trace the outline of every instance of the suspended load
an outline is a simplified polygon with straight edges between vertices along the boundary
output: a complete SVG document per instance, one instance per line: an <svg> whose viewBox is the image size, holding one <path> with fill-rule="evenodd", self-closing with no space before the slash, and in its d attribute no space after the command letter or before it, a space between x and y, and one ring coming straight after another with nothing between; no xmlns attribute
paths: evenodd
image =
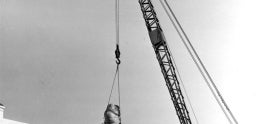
<svg viewBox="0 0 260 124"><path fill-rule="evenodd" d="M105 112L104 113L104 117L105 119L104 124L121 124L120 111L120 109L118 105L110 104L108 104L108 105Z"/></svg>

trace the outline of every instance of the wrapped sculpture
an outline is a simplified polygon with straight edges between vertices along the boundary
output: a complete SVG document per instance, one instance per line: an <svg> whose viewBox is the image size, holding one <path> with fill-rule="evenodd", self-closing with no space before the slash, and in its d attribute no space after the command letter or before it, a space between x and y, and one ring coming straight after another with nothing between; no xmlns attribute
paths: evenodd
<svg viewBox="0 0 260 124"><path fill-rule="evenodd" d="M108 105L105 112L104 113L104 117L105 119L104 124L121 124L120 111L120 109L118 105L110 104L108 104Z"/></svg>

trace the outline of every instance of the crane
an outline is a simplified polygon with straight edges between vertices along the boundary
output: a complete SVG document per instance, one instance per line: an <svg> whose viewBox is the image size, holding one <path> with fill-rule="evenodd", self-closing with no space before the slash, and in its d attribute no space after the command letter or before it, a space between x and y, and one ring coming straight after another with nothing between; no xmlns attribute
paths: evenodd
<svg viewBox="0 0 260 124"><path fill-rule="evenodd" d="M178 71L175 63L171 55L170 51L168 47L167 42L153 6L151 0L139 0L140 7L143 15L150 39L158 61L169 92L170 96L175 108L180 124L192 124L189 114L189 112L186 106L184 98L181 89L178 77L177 78ZM204 79L222 110L225 115L231 124L232 124L232 119L234 123L238 124L236 119L227 105L208 72L207 71L190 42L186 34L183 30L181 26L176 18L175 14L173 13L166 0L164 0L166 4L170 10L172 15L177 23L185 38L188 42L198 61L195 60L195 58L180 32L178 29L176 29L178 33L190 54L197 67L204 78ZM119 98L119 105L111 104L109 102L115 81L115 77L118 76L118 89L120 89L119 84L119 66L120 62L119 39L119 0L115 0L116 2L116 34L117 40L115 53L116 57L117 68L108 102L107 108L104 114L105 120L105 124L121 124L120 105L120 90L118 90ZM174 27L176 28L176 26L169 15L161 0L160 1L166 12L172 22ZM198 123L197 119L194 113L193 113L197 123ZM209 82L206 77L210 80ZM202 68L199 66L201 64ZM213 88L210 86L213 85ZM192 105L191 108L193 111Z"/></svg>
<svg viewBox="0 0 260 124"><path fill-rule="evenodd" d="M178 117L180 122L180 124L190 124L192 123L190 118L189 113L184 100L183 94L182 94L178 79L176 74L174 65L173 64L171 55L169 51L163 31L161 27L152 3L151 4L151 0L139 0L139 2L148 31L150 38L152 44L158 61L164 78L171 97L173 103Z"/></svg>

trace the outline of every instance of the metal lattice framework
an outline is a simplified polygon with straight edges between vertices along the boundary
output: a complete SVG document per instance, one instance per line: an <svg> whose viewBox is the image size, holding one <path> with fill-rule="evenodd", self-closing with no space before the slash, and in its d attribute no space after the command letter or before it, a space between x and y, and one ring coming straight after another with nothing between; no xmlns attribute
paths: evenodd
<svg viewBox="0 0 260 124"><path fill-rule="evenodd" d="M178 79L177 78L173 64L171 58L172 58L167 46L165 38L162 30L160 26L159 21L154 10L151 0L139 0L144 19L145 19L146 24L153 47L156 54L156 56L160 65L161 69L172 100L175 108L176 112L181 124L191 124L191 120L190 119L188 110L187 110L183 95L182 94Z"/></svg>

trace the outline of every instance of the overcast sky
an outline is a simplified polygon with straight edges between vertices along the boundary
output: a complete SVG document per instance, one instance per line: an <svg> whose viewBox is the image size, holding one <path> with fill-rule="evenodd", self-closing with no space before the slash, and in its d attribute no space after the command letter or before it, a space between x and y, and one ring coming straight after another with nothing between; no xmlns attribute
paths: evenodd
<svg viewBox="0 0 260 124"><path fill-rule="evenodd" d="M105 110L116 64L114 60L115 40L114 0L0 0L0 102L7 106L4 117L32 124L100 124L103 120L103 114ZM232 0L168 0L171 6L175 12L190 39L204 63L240 124L259 123L258 117L260 109L259 71L260 67L259 30L260 26L259 3L254 1ZM162 75L151 44L148 35L139 5L138 0L120 0L120 43L122 64L120 69L122 124L145 124L173 124L179 122ZM229 124L224 116L199 73L176 33L158 1L153 0L155 9L180 72L186 89L200 124ZM192 122L195 124L194 117L191 113Z"/></svg>

